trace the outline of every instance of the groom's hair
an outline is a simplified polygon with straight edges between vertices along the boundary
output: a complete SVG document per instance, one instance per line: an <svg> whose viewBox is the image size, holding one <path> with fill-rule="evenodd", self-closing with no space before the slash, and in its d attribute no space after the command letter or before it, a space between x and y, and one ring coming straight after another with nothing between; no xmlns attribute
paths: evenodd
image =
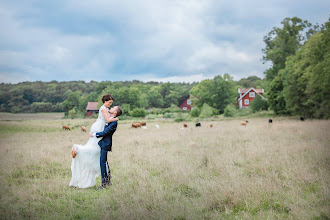
<svg viewBox="0 0 330 220"><path fill-rule="evenodd" d="M104 96L103 94L102 101L104 104L105 102L110 100L114 100L113 96L110 94L105 94Z"/></svg>
<svg viewBox="0 0 330 220"><path fill-rule="evenodd" d="M117 110L117 112L116 117L120 116L122 114L122 110L120 106L116 106Z"/></svg>

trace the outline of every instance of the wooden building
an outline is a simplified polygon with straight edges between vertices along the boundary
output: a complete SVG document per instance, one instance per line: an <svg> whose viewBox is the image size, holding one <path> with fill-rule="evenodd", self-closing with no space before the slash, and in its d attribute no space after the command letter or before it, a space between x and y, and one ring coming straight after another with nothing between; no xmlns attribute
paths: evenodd
<svg viewBox="0 0 330 220"><path fill-rule="evenodd" d="M250 103L257 95L261 96L262 99L266 99L263 97L264 89L246 88L240 89L239 87L238 91L239 95L237 98L237 104L238 104L240 108L248 108L250 104Z"/></svg>
<svg viewBox="0 0 330 220"><path fill-rule="evenodd" d="M99 102L88 102L86 109L86 113L87 117L91 116L93 114L97 114L99 111L97 107L98 103Z"/></svg>

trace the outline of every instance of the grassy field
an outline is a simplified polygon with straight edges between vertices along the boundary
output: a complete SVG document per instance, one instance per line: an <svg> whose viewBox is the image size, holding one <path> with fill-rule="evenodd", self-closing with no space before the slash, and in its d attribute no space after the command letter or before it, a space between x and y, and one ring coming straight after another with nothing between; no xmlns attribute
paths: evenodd
<svg viewBox="0 0 330 220"><path fill-rule="evenodd" d="M71 176L71 148L74 143L83 144L88 140L88 134L80 131L79 126L84 125L89 128L96 119L62 119L57 115L47 114L21 118L17 115L0 115L0 120L0 219L227 219L330 219L330 122L326 120L308 120L303 122L288 118L273 118L273 124L268 125L268 119L250 118L247 127L241 126L239 119L212 121L213 127L208 127L209 121L202 121L202 127L197 128L193 126L193 122L188 122L188 128L182 129L182 123L163 121L147 121L147 129L132 129L129 121L120 121L118 129L114 136L113 152L108 154L113 178L113 186L102 191L95 191L96 187L88 189L77 189L68 186ZM62 131L62 125L71 125L73 131ZM161 129L154 128L157 123Z"/></svg>

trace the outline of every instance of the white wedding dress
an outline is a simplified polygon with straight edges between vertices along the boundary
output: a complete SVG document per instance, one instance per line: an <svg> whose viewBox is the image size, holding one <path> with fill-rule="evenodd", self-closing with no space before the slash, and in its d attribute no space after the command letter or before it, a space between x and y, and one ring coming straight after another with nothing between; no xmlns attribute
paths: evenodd
<svg viewBox="0 0 330 220"><path fill-rule="evenodd" d="M72 177L69 186L72 186L80 188L86 188L90 187L95 186L96 182L96 178L100 176L101 172L100 171L100 148L98 143L101 138L94 137L89 139L85 145L80 145L74 144L73 147L78 154L72 160L71 169L72 173ZM99 110L98 117L96 121L92 126L90 130L92 133L96 132L100 132L104 130L104 128L106 121L103 114L101 110L106 109L106 108L103 104ZM110 118L109 111L108 113Z"/></svg>

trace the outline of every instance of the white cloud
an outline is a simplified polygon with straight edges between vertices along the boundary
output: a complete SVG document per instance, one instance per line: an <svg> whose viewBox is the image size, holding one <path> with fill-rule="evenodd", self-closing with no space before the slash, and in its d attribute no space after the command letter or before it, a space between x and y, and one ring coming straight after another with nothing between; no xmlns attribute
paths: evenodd
<svg viewBox="0 0 330 220"><path fill-rule="evenodd" d="M182 80L197 81L219 74L228 73L237 79L251 75L263 76L262 72L268 67L261 62L262 54L261 50L264 46L263 36L275 26L280 26L280 21L287 17L298 16L297 9L305 9L306 16L301 18L308 20L320 14L308 9L330 6L320 0L315 0L312 5L308 0L288 2L283 0L267 2L259 0L250 1L186 0L163 0L155 1L149 0L133 1L125 0L121 1L113 0L88 0L82 1L73 0L69 1L60 1L54 5L42 8L33 2L30 4L11 1L0 3L0 11L2 31L0 37L0 81L7 82L14 80L9 74L24 75L21 79L34 80L94 80L101 81L109 78L134 79L142 78L146 81L157 79L164 81ZM56 16L48 16L48 12ZM328 14L324 15L326 21Z"/></svg>

